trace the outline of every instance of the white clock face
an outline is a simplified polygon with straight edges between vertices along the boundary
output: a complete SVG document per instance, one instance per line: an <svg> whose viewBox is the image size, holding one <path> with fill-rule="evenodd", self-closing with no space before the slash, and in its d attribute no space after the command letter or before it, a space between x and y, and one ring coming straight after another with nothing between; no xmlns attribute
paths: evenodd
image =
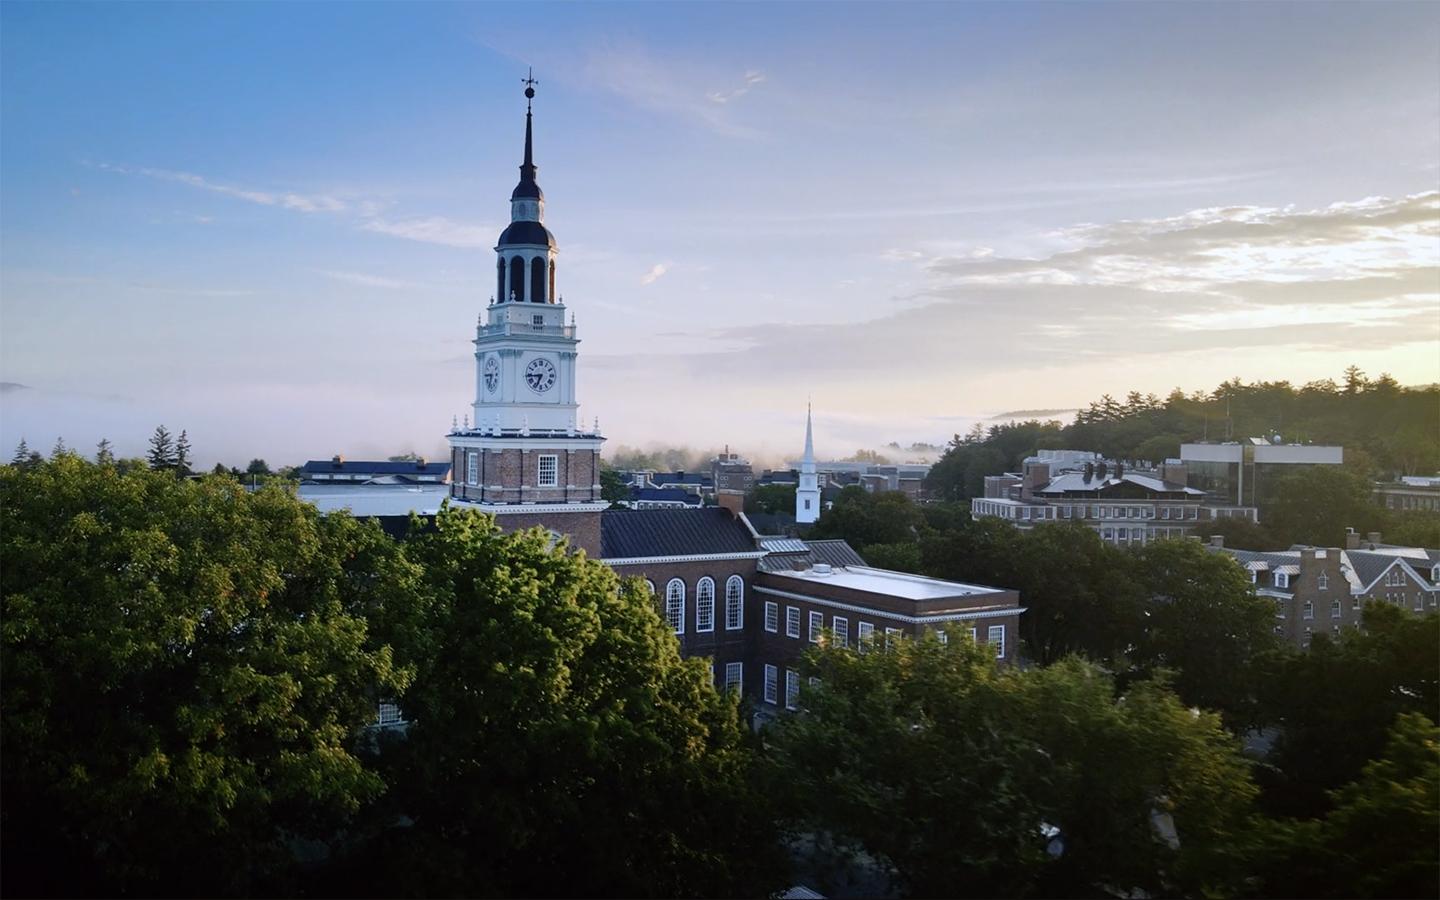
<svg viewBox="0 0 1440 900"><path fill-rule="evenodd" d="M494 393L498 387L500 378L499 365L495 357L491 356L486 359L483 368L483 376L487 392Z"/></svg>
<svg viewBox="0 0 1440 900"><path fill-rule="evenodd" d="M556 382L556 369L548 359L538 358L531 361L526 368L525 379L530 388L537 393L546 393Z"/></svg>

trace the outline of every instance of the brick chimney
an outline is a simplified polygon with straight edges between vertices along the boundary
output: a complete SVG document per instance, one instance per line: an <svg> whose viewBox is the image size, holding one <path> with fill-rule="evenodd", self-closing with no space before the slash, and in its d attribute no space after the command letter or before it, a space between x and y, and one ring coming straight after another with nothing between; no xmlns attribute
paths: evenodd
<svg viewBox="0 0 1440 900"><path fill-rule="evenodd" d="M717 504L721 507L729 511L733 518L738 518L743 511L744 501L744 493L738 490L730 489L721 489L716 492Z"/></svg>
<svg viewBox="0 0 1440 900"><path fill-rule="evenodd" d="M1357 550L1360 546L1360 534L1353 528L1346 528L1346 550Z"/></svg>

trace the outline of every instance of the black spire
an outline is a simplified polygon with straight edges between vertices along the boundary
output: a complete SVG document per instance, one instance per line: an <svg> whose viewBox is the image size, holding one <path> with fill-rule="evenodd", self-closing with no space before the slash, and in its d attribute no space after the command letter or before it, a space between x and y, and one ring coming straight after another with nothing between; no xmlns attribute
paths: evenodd
<svg viewBox="0 0 1440 900"><path fill-rule="evenodd" d="M512 199L543 199L543 195L536 181L537 167L533 164L532 133L532 117L531 102L535 94L534 86L539 82L533 78L533 71L521 82L527 85L524 92L527 99L527 106L524 155L523 163L520 168L521 174L520 182L512 193Z"/></svg>

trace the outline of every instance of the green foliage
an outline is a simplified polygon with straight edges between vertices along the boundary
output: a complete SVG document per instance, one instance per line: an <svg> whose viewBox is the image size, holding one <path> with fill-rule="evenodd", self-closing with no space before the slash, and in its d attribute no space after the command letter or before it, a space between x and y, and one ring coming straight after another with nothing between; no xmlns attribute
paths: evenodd
<svg viewBox="0 0 1440 900"><path fill-rule="evenodd" d="M612 508L629 497L629 487L622 479L618 471L602 462L600 473L600 482L602 489L601 495L602 499L612 504Z"/></svg>
<svg viewBox="0 0 1440 900"><path fill-rule="evenodd" d="M431 530L411 538L406 553L424 572L415 603L380 627L417 674L400 702L413 723L405 740L387 748L380 761L395 788L376 816L378 834L348 860L349 877L374 893L572 896L741 896L767 893L780 886L772 829L750 784L750 758L734 697L715 692L704 660L684 660L641 581L619 584L612 569L552 545L541 528L502 536L490 517L445 509ZM414 822L410 828L386 828L401 814Z"/></svg>
<svg viewBox="0 0 1440 900"><path fill-rule="evenodd" d="M1342 467L1332 466L1312 466L1286 474L1267 487L1268 501L1265 505L1265 522L1268 529L1286 541L1281 547L1292 541L1308 543L1320 546L1344 547L1346 527L1353 527L1362 533L1380 525L1384 512L1373 500L1370 483Z"/></svg>
<svg viewBox="0 0 1440 900"><path fill-rule="evenodd" d="M264 459L260 458L255 458L250 461L245 471L246 475L267 475L271 474L270 468Z"/></svg>
<svg viewBox="0 0 1440 900"><path fill-rule="evenodd" d="M747 512L760 512L772 514L794 513L797 485L774 484L756 486L746 498L745 504Z"/></svg>
<svg viewBox="0 0 1440 900"><path fill-rule="evenodd" d="M99 464L104 465L109 465L115 462L112 443L107 439L103 438L97 444L95 461Z"/></svg>
<svg viewBox="0 0 1440 900"><path fill-rule="evenodd" d="M0 602L3 606L3 721L0 725L6 882L8 893L190 893L202 895L284 891L294 838L325 838L383 784L363 768L353 746L357 729L373 718L376 693L398 690L405 678L367 634L366 616L386 603L387 572L401 566L396 548L377 527L343 517L324 517L280 491L245 492L230 480L179 481L161 472L94 465L70 453L31 468L0 467Z"/></svg>
<svg viewBox="0 0 1440 900"><path fill-rule="evenodd" d="M872 544L894 544L914 541L925 522L918 507L902 492L886 492L870 493L861 487L852 485L843 489L830 508L824 511L809 533L811 538L843 538L862 554Z"/></svg>
<svg viewBox="0 0 1440 900"><path fill-rule="evenodd" d="M183 429L175 444L173 465L179 475L191 475L191 447L187 432Z"/></svg>
<svg viewBox="0 0 1440 900"><path fill-rule="evenodd" d="M171 469L176 465L174 441L168 431L163 425L158 425L150 440L147 461L152 470Z"/></svg>
<svg viewBox="0 0 1440 900"><path fill-rule="evenodd" d="M864 653L849 649L813 651L805 672L819 677L822 686L802 693L803 714L781 720L765 734L774 784L795 830L830 834L843 847L859 848L890 869L903 894L921 896L1085 895L1143 890L1152 894L1233 892L1241 882L1250 803L1255 792L1234 741L1212 716L1192 713L1160 684L1138 683L1118 700L1111 679L1094 666L1072 658L1045 669L997 668L991 655L958 636L945 645L929 636ZM1058 858L1047 852L1046 825L1057 828L1064 848ZM1169 824L1182 836L1177 848Z"/></svg>

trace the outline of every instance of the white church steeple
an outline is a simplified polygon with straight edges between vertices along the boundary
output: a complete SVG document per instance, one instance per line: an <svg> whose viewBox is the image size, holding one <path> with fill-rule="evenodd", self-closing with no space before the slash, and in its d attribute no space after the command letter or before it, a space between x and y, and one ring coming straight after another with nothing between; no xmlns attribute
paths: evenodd
<svg viewBox="0 0 1440 900"><path fill-rule="evenodd" d="M808 524L817 521L820 514L820 495L814 455L811 407L807 403L807 415L804 454L801 464L798 487L796 493L796 510L795 515L797 524Z"/></svg>

